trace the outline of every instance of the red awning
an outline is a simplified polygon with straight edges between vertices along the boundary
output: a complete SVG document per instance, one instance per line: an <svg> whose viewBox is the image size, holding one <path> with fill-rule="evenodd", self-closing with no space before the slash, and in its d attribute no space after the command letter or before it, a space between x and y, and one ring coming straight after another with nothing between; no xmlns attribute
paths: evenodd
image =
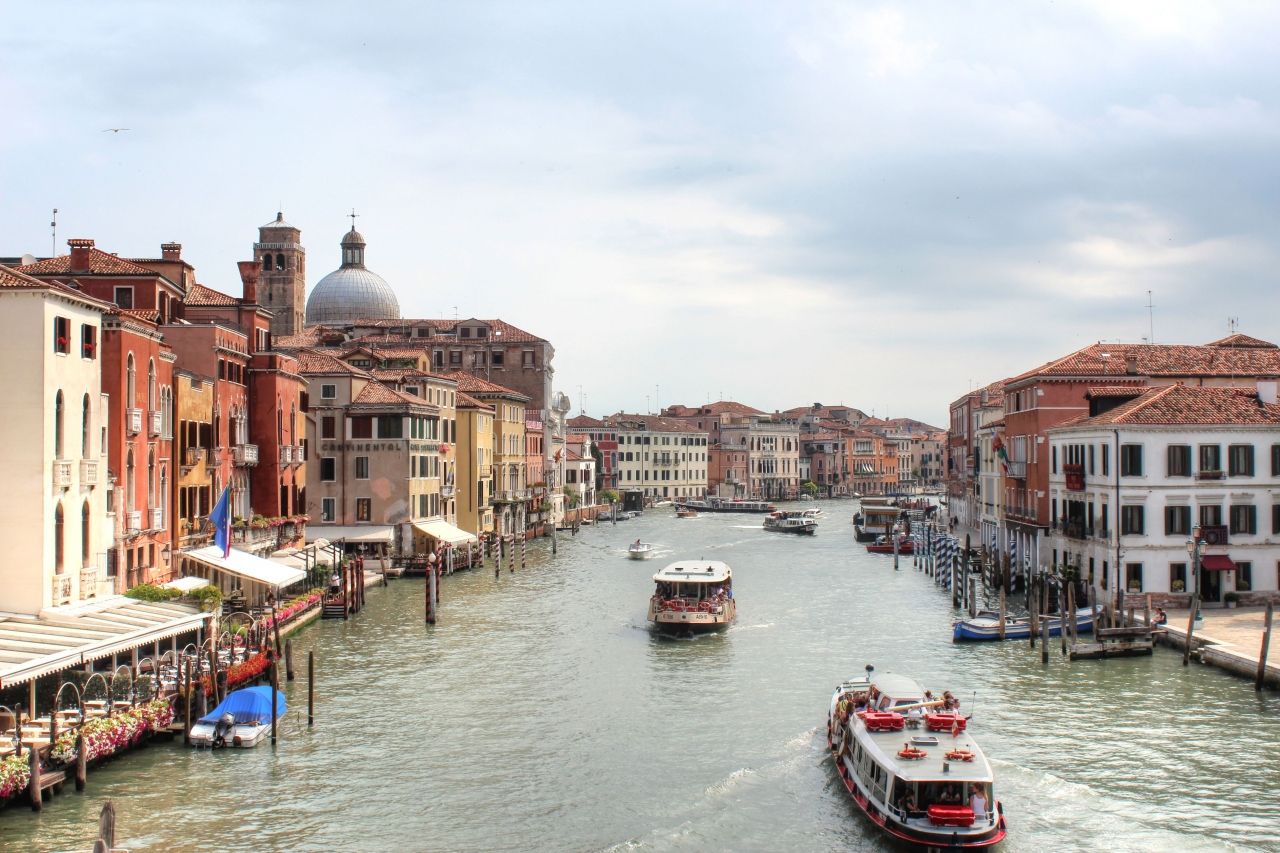
<svg viewBox="0 0 1280 853"><path fill-rule="evenodd" d="M1228 555L1206 555L1201 558L1201 568L1207 570L1232 571L1238 568Z"/></svg>

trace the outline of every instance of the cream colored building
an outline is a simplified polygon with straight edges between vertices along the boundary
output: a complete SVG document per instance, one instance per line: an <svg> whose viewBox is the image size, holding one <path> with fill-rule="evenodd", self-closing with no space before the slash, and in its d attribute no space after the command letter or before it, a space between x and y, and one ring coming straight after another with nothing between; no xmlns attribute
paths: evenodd
<svg viewBox="0 0 1280 853"><path fill-rule="evenodd" d="M461 529L477 535L494 531L493 495L494 423L494 408L458 391L456 401L457 442L455 446L457 524Z"/></svg>
<svg viewBox="0 0 1280 853"><path fill-rule="evenodd" d="M705 498L707 486L707 471L708 433L679 418L619 413L604 420L617 430L619 491L640 489L647 498Z"/></svg>
<svg viewBox="0 0 1280 853"><path fill-rule="evenodd" d="M0 421L0 464L4 487L0 492L0 524L6 551L0 563L0 610L34 615L49 607L113 593L113 581L105 576L112 524L107 515L108 482L106 436L107 400L101 392L100 346L103 311L111 307L63 285L44 283L0 266L0 314L6 322L0 341L0 358L6 366L3 382L6 411Z"/></svg>

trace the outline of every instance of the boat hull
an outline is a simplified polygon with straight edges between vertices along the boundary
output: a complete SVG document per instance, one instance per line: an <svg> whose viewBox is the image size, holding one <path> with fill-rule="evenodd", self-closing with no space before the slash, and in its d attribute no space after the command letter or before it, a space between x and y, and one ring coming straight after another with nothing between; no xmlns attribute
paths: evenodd
<svg viewBox="0 0 1280 853"><path fill-rule="evenodd" d="M635 560L645 560L650 558L653 554L652 549L646 549L644 550L629 550L628 553L629 558Z"/></svg>
<svg viewBox="0 0 1280 853"><path fill-rule="evenodd" d="M270 733L270 723L252 723L236 724L224 739L226 747L251 748L257 746ZM197 723L190 729L190 738L192 746L201 747L212 747L215 727L212 723Z"/></svg>
<svg viewBox="0 0 1280 853"><path fill-rule="evenodd" d="M725 612L721 614L698 611L683 611L665 610L655 612L651 605L648 618L659 631L670 633L699 633L720 630L727 626L736 617L736 605L731 601L724 606Z"/></svg>
<svg viewBox="0 0 1280 853"><path fill-rule="evenodd" d="M998 622L991 620L984 620L976 623L969 620L961 620L953 624L953 642L984 641L1001 640ZM1029 620L1025 618L1006 623L1004 640L1028 640L1031 634ZM1090 609L1076 611L1077 632L1084 633L1091 633L1093 628L1093 615ZM1062 618L1056 617L1044 617L1048 624L1049 636L1054 637L1060 636L1062 629Z"/></svg>
<svg viewBox="0 0 1280 853"><path fill-rule="evenodd" d="M763 529L773 532L786 533L804 535L812 535L816 533L817 525L813 525L797 526L773 526L765 525Z"/></svg>
<svg viewBox="0 0 1280 853"><path fill-rule="evenodd" d="M890 554L894 553L894 549L892 545L869 544L865 547L869 553ZM914 552L914 547L909 540L899 543L898 552L899 555L912 555Z"/></svg>

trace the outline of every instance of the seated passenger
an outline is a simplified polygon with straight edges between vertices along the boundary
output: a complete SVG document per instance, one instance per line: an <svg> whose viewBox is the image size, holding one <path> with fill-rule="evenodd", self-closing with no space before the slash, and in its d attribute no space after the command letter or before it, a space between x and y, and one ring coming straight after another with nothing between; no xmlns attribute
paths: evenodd
<svg viewBox="0 0 1280 853"><path fill-rule="evenodd" d="M974 813L975 818L975 822L985 822L986 818L987 805L982 786L975 783L972 787L972 792L970 800L970 805Z"/></svg>
<svg viewBox="0 0 1280 853"><path fill-rule="evenodd" d="M865 712L868 707L868 699L867 694L863 693L855 694L854 703L854 712L856 713Z"/></svg>
<svg viewBox="0 0 1280 853"><path fill-rule="evenodd" d="M954 785L948 784L942 791L938 798L938 804L943 805L957 805L961 804L960 796Z"/></svg>
<svg viewBox="0 0 1280 853"><path fill-rule="evenodd" d="M1153 622L1153 626L1162 626L1167 624L1168 620L1167 614L1163 608L1158 607Z"/></svg>
<svg viewBox="0 0 1280 853"><path fill-rule="evenodd" d="M918 817L922 814L919 809L913 792L908 790L899 802L899 806L905 818L913 818Z"/></svg>

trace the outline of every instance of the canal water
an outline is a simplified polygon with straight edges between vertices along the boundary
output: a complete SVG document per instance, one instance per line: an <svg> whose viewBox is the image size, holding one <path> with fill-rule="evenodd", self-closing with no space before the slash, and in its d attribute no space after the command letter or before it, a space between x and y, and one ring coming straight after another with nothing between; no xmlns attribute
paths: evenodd
<svg viewBox="0 0 1280 853"><path fill-rule="evenodd" d="M997 772L997 791L1012 829L1005 851L1280 850L1280 695L1254 693L1251 684L1159 649L1152 658L1067 663L1055 647L1047 669L1025 643L954 646L948 598L903 557L900 570L853 542L849 502L832 502L815 538L764 533L756 516L722 515L678 521L668 509L564 538L554 559L547 541L532 543L528 568L495 581L491 572L460 573L444 581L440 623L423 626L423 580L409 578L369 592L367 609L348 622L318 622L295 637L295 652L317 655L317 723L306 728L304 681L289 685L289 709L277 747L211 752L154 744L90 772L88 793L60 795L38 816L19 806L0 811L0 850L87 850L103 799L116 801L119 843L133 851L873 851L889 850L849 801L824 751L825 710L834 685L870 663L958 693ZM654 570L675 558L721 559L732 566L740 616L728 632L682 641L656 636L644 620ZM625 558L626 544L638 538L657 543L658 557L642 564Z"/></svg>

